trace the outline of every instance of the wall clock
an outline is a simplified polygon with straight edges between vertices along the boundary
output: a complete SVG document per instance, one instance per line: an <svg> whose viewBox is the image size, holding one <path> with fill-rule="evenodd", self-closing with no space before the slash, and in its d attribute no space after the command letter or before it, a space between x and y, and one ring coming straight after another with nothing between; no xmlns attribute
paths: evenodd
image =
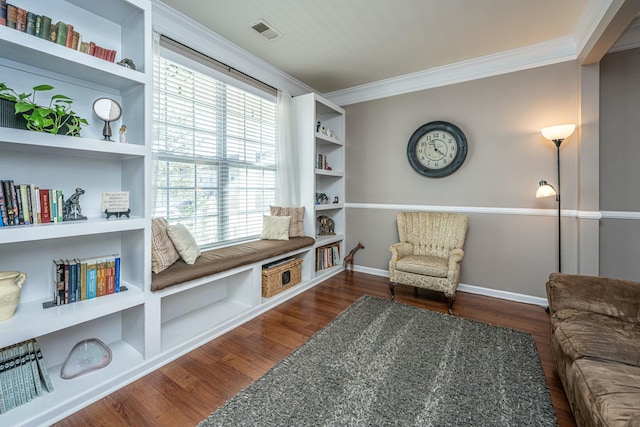
<svg viewBox="0 0 640 427"><path fill-rule="evenodd" d="M435 178L449 176L462 166L467 154L467 140L465 134L455 125L445 121L433 121L423 125L416 130L411 137L407 146L407 153L410 164L416 171L422 175Z"/></svg>

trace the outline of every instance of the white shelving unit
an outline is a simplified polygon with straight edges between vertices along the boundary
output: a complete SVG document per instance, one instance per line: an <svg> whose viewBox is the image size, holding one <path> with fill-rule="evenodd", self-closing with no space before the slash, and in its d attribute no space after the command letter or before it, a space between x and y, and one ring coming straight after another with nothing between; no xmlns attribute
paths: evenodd
<svg viewBox="0 0 640 427"><path fill-rule="evenodd" d="M91 124L82 129L80 138L4 128L0 128L0 178L47 188L61 189L67 198L79 187L86 191L79 201L87 221L0 227L0 271L17 270L25 272L27 277L15 315L0 324L0 348L33 338L39 341L54 387L53 391L0 415L0 425L32 425L47 424L88 403L127 381L143 368L146 355L145 307L150 285L150 208L148 199L151 158L150 143L151 61L151 3L147 0L114 0L106 2L75 0L14 0L13 4L35 13L50 16L54 23L61 21L72 24L85 40L117 51L117 60L126 57L134 60L138 70L132 70L4 26L0 27L0 80L19 93L29 92L34 85L47 84L54 86L54 91L37 95L47 99L53 94L62 93L74 99L73 110ZM127 291L77 303L44 309L41 303L53 300L53 259L98 256L118 252L121 257L121 283L127 287ZM60 368L71 348L79 341L94 337L110 345L113 355L112 363L103 369L72 380L61 380ZM123 106L123 118L110 125L117 130L121 124L127 125L128 144L102 140L103 122L93 115L92 104L99 97L113 98ZM131 218L107 219L100 211L101 194L106 191L130 191Z"/></svg>
<svg viewBox="0 0 640 427"><path fill-rule="evenodd" d="M305 207L305 234L315 236L316 240L315 248L331 244L338 243L341 257L345 255L344 239L345 233L345 213L344 209L345 189L345 113L343 109L315 93L304 94L293 99L294 122L296 123L295 137L299 147L299 159L301 178L301 192L302 202ZM309 253L303 267L310 270L306 273L317 278L328 277L342 269L342 263L326 269L316 269L316 250ZM321 215L326 215L334 221L336 235L319 235L320 224L317 219ZM316 193L325 193L330 203L317 204ZM326 164L319 164L318 155L326 157Z"/></svg>

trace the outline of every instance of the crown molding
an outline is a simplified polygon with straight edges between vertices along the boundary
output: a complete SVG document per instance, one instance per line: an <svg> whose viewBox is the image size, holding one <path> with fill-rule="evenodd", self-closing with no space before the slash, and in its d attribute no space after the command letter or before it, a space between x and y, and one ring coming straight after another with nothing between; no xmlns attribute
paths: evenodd
<svg viewBox="0 0 640 427"><path fill-rule="evenodd" d="M610 53L632 49L640 47L640 19L636 19L625 31L611 48L608 53Z"/></svg>
<svg viewBox="0 0 640 427"><path fill-rule="evenodd" d="M551 41L464 61L449 65L378 81L324 94L324 97L341 106L362 102L469 81L572 60L576 59L576 43L572 37L564 37Z"/></svg>
<svg viewBox="0 0 640 427"><path fill-rule="evenodd" d="M152 21L154 30L170 38L186 45L255 78L281 90L285 90L294 95L298 95L316 91L314 89L303 83L249 52L232 43L223 37L198 23L192 19L157 0L152 2Z"/></svg>

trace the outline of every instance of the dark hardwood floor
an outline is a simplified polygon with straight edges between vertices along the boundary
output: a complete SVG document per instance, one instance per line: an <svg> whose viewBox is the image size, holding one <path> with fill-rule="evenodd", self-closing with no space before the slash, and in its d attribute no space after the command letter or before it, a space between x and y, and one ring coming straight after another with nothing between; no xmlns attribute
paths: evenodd
<svg viewBox="0 0 640 427"><path fill-rule="evenodd" d="M194 426L302 344L363 294L389 297L388 283L386 278L356 272L352 274L340 274L295 297L290 300L102 399L56 424L60 427L74 426ZM458 291L454 311L455 315L532 334L537 344L558 421L559 427L571 427L575 426L562 386L553 369L549 338L549 318L543 307L507 301ZM446 313L447 305L444 297L421 290L415 298L413 288L398 285L396 292L396 301Z"/></svg>

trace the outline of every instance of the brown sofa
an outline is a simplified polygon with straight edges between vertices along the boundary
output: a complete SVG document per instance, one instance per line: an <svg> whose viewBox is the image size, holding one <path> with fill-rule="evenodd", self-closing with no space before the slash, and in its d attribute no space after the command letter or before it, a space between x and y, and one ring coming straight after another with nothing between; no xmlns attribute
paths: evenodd
<svg viewBox="0 0 640 427"><path fill-rule="evenodd" d="M551 317L551 345L555 366L562 383L578 426L611 426L640 427L640 283L599 277L552 273L546 285Z"/></svg>

